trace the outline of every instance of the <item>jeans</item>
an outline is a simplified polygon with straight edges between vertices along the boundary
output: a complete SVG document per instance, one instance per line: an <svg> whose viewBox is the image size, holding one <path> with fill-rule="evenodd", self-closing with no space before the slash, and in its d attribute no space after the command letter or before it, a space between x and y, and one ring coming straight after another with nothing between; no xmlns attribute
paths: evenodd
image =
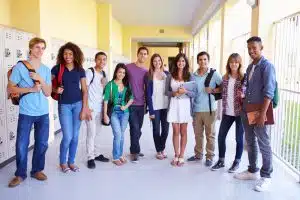
<svg viewBox="0 0 300 200"><path fill-rule="evenodd" d="M119 111L115 111L112 113L111 120L111 125L113 133L114 138L113 139L113 150L112 152L113 156L113 160L118 160L123 155L124 137L124 133L127 127L129 117L129 113L127 112Z"/></svg>
<svg viewBox="0 0 300 200"><path fill-rule="evenodd" d="M140 146L139 141L142 134L141 130L143 123L145 111L144 110L144 106L141 106L131 105L129 109L130 114L129 115L130 134L130 153L133 154L139 154L140 152Z"/></svg>
<svg viewBox="0 0 300 200"><path fill-rule="evenodd" d="M236 161L240 161L243 151L243 136L244 132L241 117L239 116L233 116L223 115L219 131L218 139L219 153L219 159L223 159L224 161L226 149L226 137L231 126L232 126L233 122L235 122L236 126L236 135L235 140L236 138L236 150L235 159Z"/></svg>
<svg viewBox="0 0 300 200"><path fill-rule="evenodd" d="M252 173L259 171L259 168L257 168L258 146L262 155L262 163L263 163L262 167L260 171L260 175L261 177L270 178L273 171L272 162L272 151L270 141L270 137L267 130L267 126L259 127L255 125L249 125L246 113L242 112L242 119L245 131L245 137L247 145L249 164L248 171Z"/></svg>
<svg viewBox="0 0 300 200"><path fill-rule="evenodd" d="M31 116L19 114L17 131L16 150L16 161L17 169L14 176L19 176L24 180L27 176L27 162L28 148L30 140L30 132L33 124L34 126L34 137L35 141L32 162L32 166L31 175L44 170L45 162L45 155L48 147L49 129L49 114L44 115L40 116Z"/></svg>
<svg viewBox="0 0 300 200"><path fill-rule="evenodd" d="M164 151L166 142L168 136L169 128L169 124L167 121L167 113L168 113L167 109L163 109L159 110L155 110L154 113L155 118L150 121L152 121L153 129L153 135L155 146L157 152L161 152ZM160 130L160 125L161 127L161 133Z"/></svg>
<svg viewBox="0 0 300 200"><path fill-rule="evenodd" d="M78 140L81 123L80 117L80 113L82 108L82 101L80 101L72 104L59 104L59 118L61 126L63 136L62 139L60 146L60 164L66 164L67 162L66 157L68 152L68 164L74 164L78 144Z"/></svg>

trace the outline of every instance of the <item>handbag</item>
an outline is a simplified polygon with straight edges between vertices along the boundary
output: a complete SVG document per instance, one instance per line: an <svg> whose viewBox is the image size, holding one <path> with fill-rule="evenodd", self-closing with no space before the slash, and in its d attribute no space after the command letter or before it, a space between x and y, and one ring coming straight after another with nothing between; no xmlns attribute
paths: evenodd
<svg viewBox="0 0 300 200"><path fill-rule="evenodd" d="M113 107L112 91L112 84L111 82L110 93L110 97L107 104L107 114L109 118L109 123L106 123L104 120L104 116L102 118L101 123L103 124L101 125L108 126L111 124L111 118L113 110L114 105ZM104 113L103 111L103 116L104 114Z"/></svg>

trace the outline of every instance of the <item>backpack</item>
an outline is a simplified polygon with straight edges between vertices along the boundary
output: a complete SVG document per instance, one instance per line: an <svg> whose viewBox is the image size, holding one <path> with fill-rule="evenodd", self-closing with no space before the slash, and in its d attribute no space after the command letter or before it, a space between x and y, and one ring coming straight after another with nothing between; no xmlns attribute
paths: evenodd
<svg viewBox="0 0 300 200"><path fill-rule="evenodd" d="M11 99L12 104L15 105L19 105L21 98L30 93L30 92L26 93L21 93L23 94L17 93L8 93L8 99ZM22 61L18 61L17 64L20 63L21 63L26 67L29 72L35 72L33 73L37 72L35 70L28 61L24 60L20 60ZM12 73L13 69L16 65L15 65L10 69L8 70L7 74L8 82L9 80L9 79ZM38 84L39 82L40 81L33 80L35 84ZM17 86L19 87L18 84Z"/></svg>
<svg viewBox="0 0 300 200"><path fill-rule="evenodd" d="M215 93L211 94L208 94L209 98L209 104L210 114L212 114L211 105L211 95L214 95L216 101L220 100L221 98L222 100L222 93ZM211 68L209 73L206 78L204 84L205 87L209 87L209 85L214 73L216 70ZM216 88L219 88L220 86L221 85L216 85Z"/></svg>
<svg viewBox="0 0 300 200"><path fill-rule="evenodd" d="M276 80L276 82L274 94L274 96L272 100L273 108L276 108L278 106L279 102L279 97L278 84Z"/></svg>
<svg viewBox="0 0 300 200"><path fill-rule="evenodd" d="M59 87L63 87L62 83L62 79L65 68L63 64L62 66L61 64L57 67L59 68L58 72L59 70L57 77L56 75L54 79L52 79L52 88L57 89ZM58 101L60 99L61 95L54 92L51 92L51 96L54 100Z"/></svg>
<svg viewBox="0 0 300 200"><path fill-rule="evenodd" d="M95 76L95 71L93 67L88 68L91 70L93 75L91 80L90 83L91 84L92 84ZM104 70L102 70L103 77L106 78L106 74Z"/></svg>

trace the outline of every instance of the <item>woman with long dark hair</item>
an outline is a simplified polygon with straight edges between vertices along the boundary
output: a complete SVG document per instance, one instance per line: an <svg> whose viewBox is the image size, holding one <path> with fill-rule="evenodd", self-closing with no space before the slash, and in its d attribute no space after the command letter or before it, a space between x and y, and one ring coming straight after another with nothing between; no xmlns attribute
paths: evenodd
<svg viewBox="0 0 300 200"><path fill-rule="evenodd" d="M167 121L168 96L166 96L164 91L165 89L167 75L170 73L164 70L163 65L163 60L159 54L154 54L151 58L149 70L148 74L147 95L147 102L149 110L149 115L153 125L153 135L156 151L157 152L156 157L157 159L161 160L167 157L166 153L164 152L169 130L169 124ZM159 130L161 126L161 131Z"/></svg>
<svg viewBox="0 0 300 200"><path fill-rule="evenodd" d="M184 88L184 83L191 80L191 75L189 71L189 65L188 60L185 54L180 53L176 57L173 63L174 63L173 70L170 77L168 76L166 84L166 95L171 97L169 105L168 115L167 118L168 122L172 123L173 131L173 143L175 154L175 156L171 163L174 166L183 166L184 162L184 154L187 142L187 126L189 122L192 122L192 108L191 110L192 103L192 99L196 93L194 91L190 91Z"/></svg>
<svg viewBox="0 0 300 200"><path fill-rule="evenodd" d="M124 165L127 161L123 155L124 135L125 130L126 130L129 118L129 112L128 108L133 102L133 96L129 84L128 72L126 67L124 63L119 63L116 67L114 72L113 79L107 84L105 88L104 101L104 121L107 123L111 122L111 125L114 137L113 142L113 152L112 150L113 158L113 163L119 166ZM112 100L112 112L111 117L109 120L108 111L108 102Z"/></svg>
<svg viewBox="0 0 300 200"><path fill-rule="evenodd" d="M57 60L57 65L53 67L51 71L53 79L58 76L60 69L63 68L64 70L62 77L62 85L58 86L58 88L53 88L53 92L59 94L58 106L59 118L63 135L60 147L60 165L62 172L66 173L71 170L75 172L79 171L79 167L75 165L75 159L78 143L79 132L81 124L81 120L90 119L90 112L87 105L88 97L85 74L82 64L84 58L81 50L75 43L68 42L59 49ZM68 160L66 159L68 154Z"/></svg>
<svg viewBox="0 0 300 200"><path fill-rule="evenodd" d="M234 173L239 167L239 165L243 151L243 139L244 131L240 114L241 114L243 93L242 90L243 85L244 75L242 71L242 60L240 54L234 53L229 56L226 67L226 73L223 77L222 92L222 99L223 115L219 131L218 139L219 153L219 159L212 169L214 171L218 170L224 167L225 160L226 142L226 137L231 126L235 121L236 127L236 150L235 159L232 165L227 172Z"/></svg>

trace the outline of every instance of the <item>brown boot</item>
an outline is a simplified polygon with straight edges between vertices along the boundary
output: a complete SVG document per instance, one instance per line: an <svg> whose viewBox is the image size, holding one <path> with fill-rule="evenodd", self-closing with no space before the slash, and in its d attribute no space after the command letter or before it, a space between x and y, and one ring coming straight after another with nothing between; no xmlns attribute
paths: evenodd
<svg viewBox="0 0 300 200"><path fill-rule="evenodd" d="M36 179L40 181L44 181L47 180L47 176L42 172L36 172L35 174L31 175L31 177Z"/></svg>
<svg viewBox="0 0 300 200"><path fill-rule="evenodd" d="M8 186L8 187L12 188L18 186L23 180L21 177L17 176L13 178L10 182Z"/></svg>

